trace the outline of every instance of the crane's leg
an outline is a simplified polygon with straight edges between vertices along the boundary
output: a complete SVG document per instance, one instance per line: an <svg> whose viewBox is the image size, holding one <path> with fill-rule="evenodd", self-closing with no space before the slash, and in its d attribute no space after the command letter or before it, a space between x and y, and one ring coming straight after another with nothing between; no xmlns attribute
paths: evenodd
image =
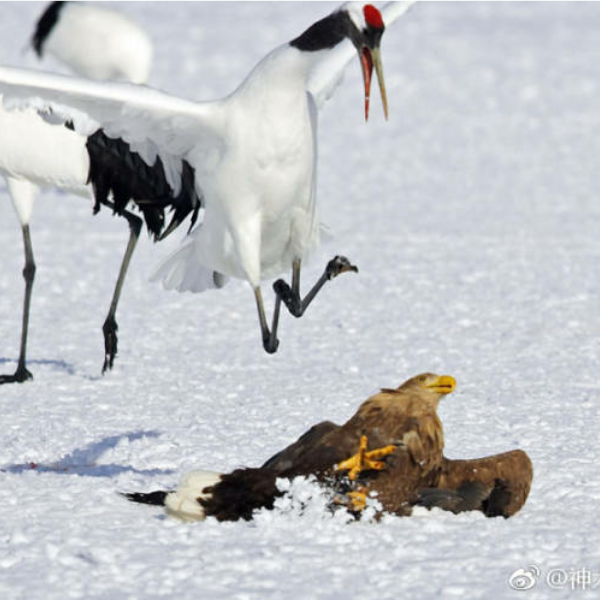
<svg viewBox="0 0 600 600"><path fill-rule="evenodd" d="M358 268L350 263L346 257L336 256L328 263L324 272L305 297L301 299L300 292L300 281L301 261L298 259L294 261L293 266L291 287L282 279L276 281L273 286L276 296L272 322L270 330L267 322L260 287L254 289L262 335L263 345L265 351L271 354L276 352L278 347L277 331L282 300L292 315L296 317L301 317L324 284L342 273L350 271L358 272Z"/></svg>
<svg viewBox="0 0 600 600"><path fill-rule="evenodd" d="M118 327L115 316L121 292L130 262L141 231L142 223L141 219L128 211L122 211L119 215L127 219L130 230L130 235L126 250L122 261L117 281L111 302L108 314L102 328L104 336L105 350L105 355L102 374L113 367L114 359L117 353L117 349L118 339L117 335ZM109 207L114 208L110 202L105 202Z"/></svg>
<svg viewBox="0 0 600 600"><path fill-rule="evenodd" d="M25 280L25 292L22 321L21 344L18 365L14 375L0 375L0 384L7 383L23 382L33 378L33 377L26 367L26 354L30 306L32 291L36 268L34 260L30 231L27 223L22 226L25 254L25 266L23 270L23 276Z"/></svg>
<svg viewBox="0 0 600 600"><path fill-rule="evenodd" d="M258 312L260 325L262 334L263 345L264 349L267 353L272 354L276 352L279 344L277 337L277 332L280 313L281 299L278 295L276 298L271 327L270 330L267 323L261 289L257 286L254 291Z"/></svg>
<svg viewBox="0 0 600 600"><path fill-rule="evenodd" d="M301 261L298 259L293 262L292 284L291 288L285 281L281 279L276 281L273 286L276 296L283 301L291 314L296 317L301 317L314 299L325 283L345 272L358 272L358 268L350 263L346 257L340 256L335 256L327 265L323 273L303 299L300 297L300 279Z"/></svg>

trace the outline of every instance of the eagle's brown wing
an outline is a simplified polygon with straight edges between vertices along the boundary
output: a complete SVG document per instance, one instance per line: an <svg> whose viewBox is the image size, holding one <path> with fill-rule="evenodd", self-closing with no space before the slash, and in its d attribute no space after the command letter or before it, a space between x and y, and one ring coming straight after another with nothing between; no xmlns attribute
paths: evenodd
<svg viewBox="0 0 600 600"><path fill-rule="evenodd" d="M354 454L358 448L360 436L347 432L341 427L329 421L325 421L314 426L305 433L295 442L276 454L265 462L262 467L272 470L282 477L292 477L300 475L306 475L323 471Z"/></svg>
<svg viewBox="0 0 600 600"><path fill-rule="evenodd" d="M529 493L533 476L533 469L531 461L526 453L520 449L479 459L467 460L459 460L443 459L441 475L436 487L441 490L454 490L459 493L463 490L473 489L473 484L477 484L480 490L487 489L488 493L484 495L479 506L463 509L468 510L479 509L488 516L499 516L510 517L524 505ZM432 502L431 506L437 505ZM444 508L443 504L438 505Z"/></svg>
<svg viewBox="0 0 600 600"><path fill-rule="evenodd" d="M423 488L418 490L418 495L416 505L432 508L436 507L456 514L467 511L477 510L482 511L484 503L489 497L494 486L478 481L462 483L457 489Z"/></svg>

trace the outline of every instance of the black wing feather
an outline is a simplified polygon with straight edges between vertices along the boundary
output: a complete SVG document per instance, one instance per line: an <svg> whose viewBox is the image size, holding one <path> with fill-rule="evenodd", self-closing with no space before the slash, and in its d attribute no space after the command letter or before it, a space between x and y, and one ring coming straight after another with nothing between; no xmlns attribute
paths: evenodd
<svg viewBox="0 0 600 600"><path fill-rule="evenodd" d="M129 144L120 138L113 139L107 136L101 128L87 138L86 146L90 160L88 183L92 184L95 199L94 212L98 212L101 204L107 204L109 196L112 196L115 212L120 215L125 211L128 203L132 200L142 213L148 229L156 240L163 239L172 231L191 213L191 228L197 219L202 202L195 189L195 171L187 161L182 161L181 188L179 193L176 197L167 180L162 161L159 156L151 167L137 153L132 151ZM165 212L168 208L174 212L170 225L165 229Z"/></svg>

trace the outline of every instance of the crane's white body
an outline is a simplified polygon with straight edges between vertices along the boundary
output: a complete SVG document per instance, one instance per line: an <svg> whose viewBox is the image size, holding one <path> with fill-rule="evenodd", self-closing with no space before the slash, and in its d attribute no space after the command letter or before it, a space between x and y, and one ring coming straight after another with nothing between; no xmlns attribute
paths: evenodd
<svg viewBox="0 0 600 600"><path fill-rule="evenodd" d="M136 83L145 83L148 78L152 62L153 48L150 38L138 25L122 13L91 3L68 2L61 8L58 20L44 43L44 54L50 54L77 74L84 77L101 80L124 80Z"/></svg>
<svg viewBox="0 0 600 600"><path fill-rule="evenodd" d="M61 125L51 125L33 110L29 109L9 112L0 106L0 172L6 177L9 188L11 200L22 225L30 222L34 201L37 196L37 189L35 185L55 187L91 199L91 191L86 184L89 167L89 159L85 147L85 138Z"/></svg>
<svg viewBox="0 0 600 600"><path fill-rule="evenodd" d="M207 280L198 271L205 268L212 272L247 280L254 287L289 268L294 259L301 258L318 243L319 231L315 194L316 162L316 111L306 91L306 78L313 63L319 59L317 53L303 55L297 50L287 45L269 54L231 96L211 106L212 118L223 124L217 145L207 148L200 142L189 152L188 159L196 170L196 177L205 200L205 215L203 224L192 232L182 249L169 258L159 270L167 287L181 290L202 291L202 282Z"/></svg>

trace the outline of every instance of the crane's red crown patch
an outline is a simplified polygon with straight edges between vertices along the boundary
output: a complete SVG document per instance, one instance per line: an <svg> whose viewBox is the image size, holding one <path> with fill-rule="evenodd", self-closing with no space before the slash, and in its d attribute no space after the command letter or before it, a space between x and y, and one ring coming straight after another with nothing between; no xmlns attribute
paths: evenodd
<svg viewBox="0 0 600 600"><path fill-rule="evenodd" d="M380 29L384 29L384 23L380 11L374 6L370 4L366 4L363 9L364 16L367 24L375 28Z"/></svg>

